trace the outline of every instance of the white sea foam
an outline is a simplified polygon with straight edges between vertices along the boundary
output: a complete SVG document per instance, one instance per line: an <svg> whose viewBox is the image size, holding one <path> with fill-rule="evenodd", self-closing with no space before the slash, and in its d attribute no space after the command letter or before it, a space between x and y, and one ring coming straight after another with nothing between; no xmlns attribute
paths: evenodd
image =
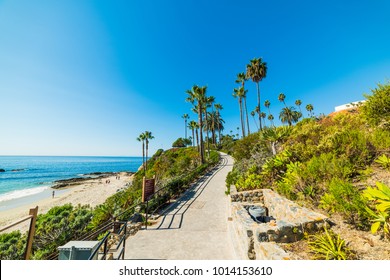
<svg viewBox="0 0 390 280"><path fill-rule="evenodd" d="M42 192L49 188L49 186L41 186L43 187L29 188L30 189L17 190L0 195L0 202L2 202L20 198L28 196L37 194Z"/></svg>

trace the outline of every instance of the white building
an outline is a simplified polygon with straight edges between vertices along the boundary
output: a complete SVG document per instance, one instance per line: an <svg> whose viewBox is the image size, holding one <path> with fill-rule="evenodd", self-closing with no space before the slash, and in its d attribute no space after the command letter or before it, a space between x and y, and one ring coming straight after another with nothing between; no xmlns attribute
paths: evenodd
<svg viewBox="0 0 390 280"><path fill-rule="evenodd" d="M340 105L335 107L335 112L336 112L349 109L354 109L352 108L357 107L361 105L365 102L367 101L365 100L360 100L362 101L357 101L346 104Z"/></svg>

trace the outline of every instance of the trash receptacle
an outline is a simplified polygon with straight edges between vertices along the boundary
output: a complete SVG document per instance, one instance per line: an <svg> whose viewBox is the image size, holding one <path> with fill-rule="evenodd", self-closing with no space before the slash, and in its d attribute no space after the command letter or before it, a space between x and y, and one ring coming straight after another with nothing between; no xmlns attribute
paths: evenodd
<svg viewBox="0 0 390 280"><path fill-rule="evenodd" d="M97 247L99 243L99 241L71 241L66 244L62 246L58 247L59 253L59 255L58 259L61 260L88 260L91 255ZM97 255L96 253L93 259L97 260Z"/></svg>

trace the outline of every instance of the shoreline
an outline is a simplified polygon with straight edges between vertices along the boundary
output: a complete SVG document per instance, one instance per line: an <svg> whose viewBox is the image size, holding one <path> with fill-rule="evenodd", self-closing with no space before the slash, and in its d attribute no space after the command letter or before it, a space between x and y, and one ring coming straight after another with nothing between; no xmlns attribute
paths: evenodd
<svg viewBox="0 0 390 280"><path fill-rule="evenodd" d="M38 206L38 215L46 213L53 207L70 203L74 205L89 205L94 207L105 202L106 199L120 190L131 184L134 174L131 172L114 172L108 173L97 174L101 176L94 178L75 178L56 181L49 189L45 197L39 199L17 207L6 210L0 212L0 229L16 221L28 216L29 210ZM10 232L15 230L19 230L23 233L27 230L30 222L26 221L3 232ZM52 192L54 191L54 198L52 198Z"/></svg>

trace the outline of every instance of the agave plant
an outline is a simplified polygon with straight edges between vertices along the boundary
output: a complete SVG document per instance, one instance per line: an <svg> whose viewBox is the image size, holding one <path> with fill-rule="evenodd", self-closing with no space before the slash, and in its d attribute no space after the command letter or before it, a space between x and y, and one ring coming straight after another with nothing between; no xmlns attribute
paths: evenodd
<svg viewBox="0 0 390 280"><path fill-rule="evenodd" d="M390 158L388 157L384 154L382 155L375 160L375 162L380 164L384 169L389 169L390 167Z"/></svg>
<svg viewBox="0 0 390 280"><path fill-rule="evenodd" d="M345 241L338 235L337 235L331 231L329 231L324 227L325 231L323 234L317 235L312 236L310 241L308 243L310 248L315 254L317 259L334 260L344 260L351 259L352 253L346 245Z"/></svg>
<svg viewBox="0 0 390 280"><path fill-rule="evenodd" d="M369 200L374 202L376 211L375 212L367 207L366 209L369 214L373 217L372 221L373 223L371 227L372 233L376 233L382 225L386 237L390 240L390 188L384 184L380 182L376 182L377 188L368 187L362 194Z"/></svg>

